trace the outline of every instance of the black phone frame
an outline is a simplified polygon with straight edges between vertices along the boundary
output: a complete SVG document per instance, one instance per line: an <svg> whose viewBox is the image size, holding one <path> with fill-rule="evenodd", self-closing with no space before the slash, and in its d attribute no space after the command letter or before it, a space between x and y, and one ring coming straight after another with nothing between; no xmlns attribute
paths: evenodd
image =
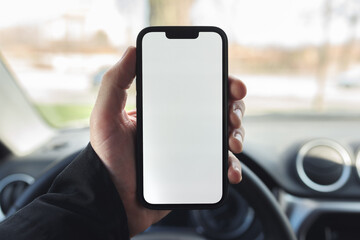
<svg viewBox="0 0 360 240"><path fill-rule="evenodd" d="M143 206L150 209L162 210L183 209L210 209L219 207L223 204L227 197L228 191L228 181L227 177L228 161L228 41L225 33L221 28L210 26L157 26L155 27L149 27L145 28L138 34L136 42L136 94L137 123L136 146L136 165L137 195L138 199ZM146 201L143 194L143 117L142 94L142 41L144 36L150 32L164 32L168 38L185 39L192 39L197 38L199 32L214 32L220 34L222 41L222 83L223 102L222 106L223 134L223 165L222 163L223 171L222 170L223 191L222 198L217 203L205 204L192 203L188 204L153 204Z"/></svg>

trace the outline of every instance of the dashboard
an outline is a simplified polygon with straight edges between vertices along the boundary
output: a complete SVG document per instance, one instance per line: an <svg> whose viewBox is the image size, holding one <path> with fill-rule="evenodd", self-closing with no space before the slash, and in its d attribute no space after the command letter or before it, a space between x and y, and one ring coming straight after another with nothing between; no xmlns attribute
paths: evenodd
<svg viewBox="0 0 360 240"><path fill-rule="evenodd" d="M249 116L245 118L243 123L246 130L246 134L243 153L236 156L257 175L270 190L277 200L281 208L286 214L294 231L299 239L316 239L335 240L360 239L360 231L357 223L360 222L360 136L360 117L342 117L327 115L267 115L265 116ZM133 239L266 239L262 232L262 224L253 208L243 197L245 193L239 191L236 185L230 187L228 201L220 208L213 210L175 210L165 218ZM23 190L32 183L48 169L62 159L86 146L89 139L89 128L60 131L53 139L31 154L23 157L8 155L0 161L0 220L4 219L6 212Z"/></svg>

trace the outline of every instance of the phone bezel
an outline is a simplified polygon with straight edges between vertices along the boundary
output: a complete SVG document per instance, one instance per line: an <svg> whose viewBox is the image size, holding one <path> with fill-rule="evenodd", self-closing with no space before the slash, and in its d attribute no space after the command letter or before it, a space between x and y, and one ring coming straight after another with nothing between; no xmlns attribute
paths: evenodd
<svg viewBox="0 0 360 240"><path fill-rule="evenodd" d="M137 127L136 166L137 192L138 198L142 205L147 208L152 209L207 209L219 207L223 204L227 196L228 188L227 172L228 166L228 44L227 37L224 31L217 27L209 26L171 26L159 27L148 27L142 30L138 35L136 43L136 89ZM164 32L168 38L183 39L192 39L197 38L199 32L214 32L220 35L222 40L222 67L223 71L222 76L222 86L223 102L222 106L223 132L223 163L222 165L223 169L222 173L223 189L222 198L216 203L206 204L188 203L180 204L153 204L146 201L143 194L143 124L142 87L142 41L144 36L150 32Z"/></svg>

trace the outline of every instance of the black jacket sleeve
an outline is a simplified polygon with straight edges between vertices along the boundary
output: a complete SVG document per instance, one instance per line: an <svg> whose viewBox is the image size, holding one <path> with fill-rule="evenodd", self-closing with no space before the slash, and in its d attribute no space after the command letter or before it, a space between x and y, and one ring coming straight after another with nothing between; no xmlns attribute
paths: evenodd
<svg viewBox="0 0 360 240"><path fill-rule="evenodd" d="M107 170L97 155L89 144L69 166L61 173L57 176L48 192L41 196L9 218L4 221L0 224L0 239L25 240L39 239L37 240L56 240L60 239L75 240L83 239L92 240L110 240L115 239L120 240L129 239L126 214L118 193L111 179Z"/></svg>

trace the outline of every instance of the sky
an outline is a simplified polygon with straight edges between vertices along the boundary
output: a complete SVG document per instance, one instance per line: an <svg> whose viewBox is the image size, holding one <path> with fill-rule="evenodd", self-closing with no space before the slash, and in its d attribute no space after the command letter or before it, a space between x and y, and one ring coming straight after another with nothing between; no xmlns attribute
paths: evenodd
<svg viewBox="0 0 360 240"><path fill-rule="evenodd" d="M287 47L296 47L309 44L320 44L324 42L326 34L324 30L324 18L323 13L325 0L227 0L223 1L213 0L195 0L189 15L194 25L214 25L223 28L228 35L230 42L235 42L246 45L264 46L271 45ZM14 0L8 1L0 0L0 28L32 23L41 23L69 13L86 13L86 30L90 32L102 29L109 35L110 39L115 45L125 43L128 34L133 41L140 30L148 25L147 15L148 7L146 0L63 0L59 1L39 0ZM343 16L360 9L360 4L356 4L357 0L331 0L332 5L336 8L331 18L331 25L328 34L331 43L338 44L346 41L354 30L349 29L348 19ZM358 37L360 36L360 26L355 31Z"/></svg>

